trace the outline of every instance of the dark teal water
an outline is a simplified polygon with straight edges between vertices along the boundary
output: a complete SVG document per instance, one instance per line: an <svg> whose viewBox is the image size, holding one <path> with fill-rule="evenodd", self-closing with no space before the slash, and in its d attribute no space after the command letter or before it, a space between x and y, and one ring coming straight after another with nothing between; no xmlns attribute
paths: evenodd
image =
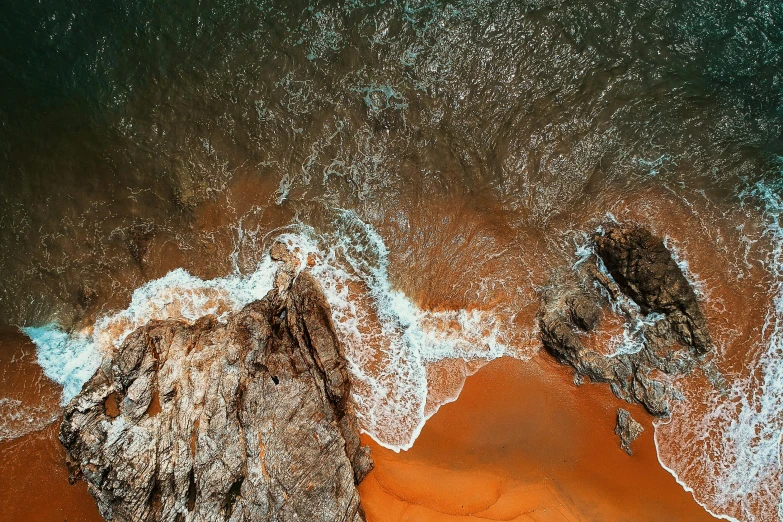
<svg viewBox="0 0 783 522"><path fill-rule="evenodd" d="M480 193L493 201L509 222L538 230L590 203L596 193L618 187L629 190L653 176L658 181L707 191L714 200L733 206L740 188L776 171L776 158L783 150L783 4L768 2L344 2L10 2L0 23L0 138L2 187L0 272L3 281L0 304L5 323L40 322L53 312L75 317L72 304L85 279L98 289L132 271L123 230L136 225L172 237L193 249L200 239L191 229L194 209L203 201L216 199L237 172L249 173L277 187L282 179L288 201L321 199L350 208L389 198L412 199L411 192Z"/></svg>

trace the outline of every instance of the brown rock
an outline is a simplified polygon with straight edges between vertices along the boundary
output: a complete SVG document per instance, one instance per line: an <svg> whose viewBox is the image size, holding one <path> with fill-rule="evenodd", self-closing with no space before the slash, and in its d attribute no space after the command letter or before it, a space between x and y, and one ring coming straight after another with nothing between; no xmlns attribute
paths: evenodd
<svg viewBox="0 0 783 522"><path fill-rule="evenodd" d="M645 228L633 225L610 225L606 227L603 234L597 234L594 239L596 253L603 261L607 269L624 293L636 302L644 313L656 312L671 315L677 326L676 330L684 344L691 346L700 353L704 353L710 349L712 343L695 292L661 239L655 236Z"/></svg>
<svg viewBox="0 0 783 522"><path fill-rule="evenodd" d="M143 267L145 263L150 244L154 237L156 231L153 223L147 222L135 224L127 229L125 235L126 245L131 256L138 265Z"/></svg>
<svg viewBox="0 0 783 522"><path fill-rule="evenodd" d="M686 375L699 366L716 386L720 386L722 379L720 374L704 355L711 345L706 323L693 290L662 241L637 225L611 225L594 238L596 251L612 277L599 270L600 260L594 256L568 277L556 273L543 295L539 324L543 346L560 361L573 367L575 371L575 382L582 383L587 376L591 381L608 383L615 396L628 401L642 403L651 414L661 417L669 415L671 400L676 400L676 394L666 383L665 375ZM596 327L603 313L619 313L628 324L636 324L652 311L660 315L654 321L647 319L643 337L637 331L638 351L607 356L586 348L583 340ZM610 308L608 298L615 304Z"/></svg>
<svg viewBox="0 0 783 522"><path fill-rule="evenodd" d="M585 331L591 331L599 324L601 313L601 309L599 305L585 293L577 293L568 299L568 306L571 320L576 326Z"/></svg>
<svg viewBox="0 0 783 522"><path fill-rule="evenodd" d="M59 437L107 520L126 521L359 521L365 520L356 486L373 467L367 448L361 447L342 347L332 324L330 309L317 282L306 272L300 274L283 295L277 289L231 316L225 325L208 316L191 325L177 321L154 321L130 335L116 352L110 355L66 409ZM106 406L115 396L117 408Z"/></svg>

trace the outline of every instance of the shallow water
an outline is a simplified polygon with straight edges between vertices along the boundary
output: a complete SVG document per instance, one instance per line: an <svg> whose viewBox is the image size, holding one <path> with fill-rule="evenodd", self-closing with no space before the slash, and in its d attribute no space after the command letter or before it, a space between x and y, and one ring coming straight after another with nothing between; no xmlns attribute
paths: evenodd
<svg viewBox="0 0 783 522"><path fill-rule="evenodd" d="M606 220L637 220L665 238L698 291L716 344L715 364L729 382L722 393L698 374L674 383L684 398L655 430L660 462L713 513L742 520L778 520L781 498L780 440L783 429L783 235L780 228L783 182L783 4L768 2L683 2L475 1L457 2L230 2L170 4L151 2L47 2L13 5L0 23L0 176L0 315L2 324L23 327L38 344L38 360L49 378L65 386L61 401L74 395L100 359L132 329L150 319L225 313L263 295L271 286L271 265L263 250L279 237L316 256L312 271L325 288L349 357L362 428L380 444L396 450L410 448L428 417L459 394L465 377L502 355L527 361L539 351L536 316L540 292L579 263L588 237ZM14 438L49 423L57 409L2 391L0 438ZM609 354L632 350L643 326L608 321L591 342ZM3 344L4 373L24 364Z"/></svg>

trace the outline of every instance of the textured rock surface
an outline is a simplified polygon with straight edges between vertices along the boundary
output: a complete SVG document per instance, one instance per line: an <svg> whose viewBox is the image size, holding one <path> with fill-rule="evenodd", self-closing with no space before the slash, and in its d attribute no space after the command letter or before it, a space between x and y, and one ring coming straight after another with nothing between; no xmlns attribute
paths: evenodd
<svg viewBox="0 0 783 522"><path fill-rule="evenodd" d="M711 339L695 293L693 289L661 239L641 227L632 225L610 227L602 234L597 234L594 239L596 252L621 290L636 302L644 313L656 312L666 314L682 343L690 346L702 353L708 351L711 345Z"/></svg>
<svg viewBox="0 0 783 522"><path fill-rule="evenodd" d="M633 442L644 430L643 426L631 417L631 414L627 411L623 409L618 409L617 422L615 429L615 433L620 437L620 447L629 455L633 454L630 446Z"/></svg>
<svg viewBox="0 0 783 522"><path fill-rule="evenodd" d="M714 384L719 386L722 380L709 359L711 340L695 293L662 241L643 228L636 226L610 225L593 238L595 254L581 263L576 272L563 280L553 281L544 293L540 318L541 338L546 349L562 362L575 368L575 382L580 383L587 377L593 381L609 383L614 394L622 399L643 404L655 416L667 416L670 412L670 401L676 398L676 392L669 384L669 377L687 374L699 367ZM628 324L645 324L636 334L637 351L606 356L586 347L583 339L598 326L602 314L619 313Z"/></svg>
<svg viewBox="0 0 783 522"><path fill-rule="evenodd" d="M360 446L345 360L331 320L330 310L319 286L306 271L294 278L295 268L288 263L281 267L280 285L261 300L248 305L223 324L208 316L191 325L177 321L153 322L131 334L116 352L104 360L98 371L66 408L60 435L76 474L82 474L107 521L363 521L364 517L356 487L373 466L367 449Z"/></svg>

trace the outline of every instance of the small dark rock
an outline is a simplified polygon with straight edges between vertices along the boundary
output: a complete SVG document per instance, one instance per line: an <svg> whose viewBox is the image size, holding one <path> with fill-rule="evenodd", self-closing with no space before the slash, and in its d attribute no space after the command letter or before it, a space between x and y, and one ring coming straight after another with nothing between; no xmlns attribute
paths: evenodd
<svg viewBox="0 0 783 522"><path fill-rule="evenodd" d="M568 301L568 306L571 320L576 326L585 331L591 331L597 326L600 320L601 312L600 306L586 294L580 293L571 297Z"/></svg>
<svg viewBox="0 0 783 522"><path fill-rule="evenodd" d="M155 234L155 228L153 223L139 223L128 228L126 234L126 245L131 256L139 266L143 266L151 242Z"/></svg>
<svg viewBox="0 0 783 522"><path fill-rule="evenodd" d="M628 455L632 455L631 445L633 442L644 430L643 426L631 417L631 414L622 408L618 410L615 432L620 438L620 446Z"/></svg>
<svg viewBox="0 0 783 522"><path fill-rule="evenodd" d="M80 306L85 310L89 308L94 302L98 295L96 291L89 286L85 285L79 289L77 296L77 301Z"/></svg>

